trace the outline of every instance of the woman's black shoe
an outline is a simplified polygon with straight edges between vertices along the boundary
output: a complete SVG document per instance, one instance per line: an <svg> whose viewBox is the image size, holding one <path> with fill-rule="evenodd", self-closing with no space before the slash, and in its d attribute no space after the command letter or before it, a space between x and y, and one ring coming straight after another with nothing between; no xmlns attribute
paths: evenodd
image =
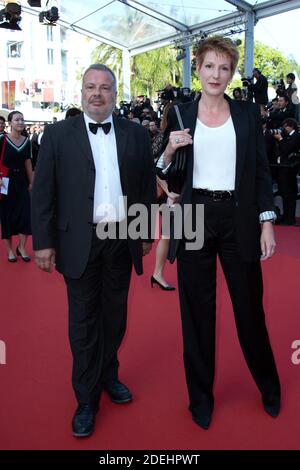
<svg viewBox="0 0 300 470"><path fill-rule="evenodd" d="M151 275L150 283L151 281L151 286L153 289L153 284L157 284L162 290L170 291L174 291L175 289L175 287L169 286L165 286L162 284L152 276Z"/></svg>
<svg viewBox="0 0 300 470"><path fill-rule="evenodd" d="M16 249L16 252L19 257L20 255L22 259L25 262L30 262L31 260L29 256L23 256L20 251L18 246Z"/></svg>
<svg viewBox="0 0 300 470"><path fill-rule="evenodd" d="M277 396L273 396L269 397L263 398L263 403L265 412L271 416L271 417L275 418L279 415L280 411L280 398Z"/></svg>
<svg viewBox="0 0 300 470"><path fill-rule="evenodd" d="M211 414L208 414L208 413L201 416L202 415L196 415L192 413L192 420L199 426L205 430L208 430L209 427L211 422Z"/></svg>
<svg viewBox="0 0 300 470"><path fill-rule="evenodd" d="M8 256L8 262L13 263L17 262L17 258L15 256L11 257Z"/></svg>

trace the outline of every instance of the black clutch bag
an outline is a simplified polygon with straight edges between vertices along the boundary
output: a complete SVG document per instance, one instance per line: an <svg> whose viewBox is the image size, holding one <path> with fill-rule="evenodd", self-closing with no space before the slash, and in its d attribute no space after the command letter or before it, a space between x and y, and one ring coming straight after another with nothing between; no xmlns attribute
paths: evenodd
<svg viewBox="0 0 300 470"><path fill-rule="evenodd" d="M187 147L180 147L176 152L170 165L167 175L168 188L170 192L173 192L179 194L181 193L186 177L187 163ZM181 131L185 129L183 123L178 106L176 104L174 107L177 117Z"/></svg>

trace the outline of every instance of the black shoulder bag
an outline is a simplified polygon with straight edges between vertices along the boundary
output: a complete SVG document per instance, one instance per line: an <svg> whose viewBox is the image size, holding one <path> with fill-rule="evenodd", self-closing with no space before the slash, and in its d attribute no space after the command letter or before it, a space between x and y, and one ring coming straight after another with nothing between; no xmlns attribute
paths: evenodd
<svg viewBox="0 0 300 470"><path fill-rule="evenodd" d="M168 187L169 191L179 194L181 193L185 180L186 176L187 164L187 147L180 147L176 152L170 165L167 175ZM181 131L185 129L183 123L178 106L176 104L174 107L177 117Z"/></svg>

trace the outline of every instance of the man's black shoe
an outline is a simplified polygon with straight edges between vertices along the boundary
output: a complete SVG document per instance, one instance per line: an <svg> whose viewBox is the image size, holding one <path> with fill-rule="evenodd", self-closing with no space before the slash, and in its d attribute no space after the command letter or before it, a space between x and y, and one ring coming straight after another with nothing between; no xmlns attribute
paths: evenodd
<svg viewBox="0 0 300 470"><path fill-rule="evenodd" d="M95 419L98 409L97 407L90 404L80 404L77 409L73 418L72 423L72 430L73 436L78 437L87 437L91 435L94 431L95 425Z"/></svg>
<svg viewBox="0 0 300 470"><path fill-rule="evenodd" d="M104 389L108 394L112 402L119 404L121 404L129 402L133 400L132 394L128 388L123 384L117 380L114 380L104 385Z"/></svg>

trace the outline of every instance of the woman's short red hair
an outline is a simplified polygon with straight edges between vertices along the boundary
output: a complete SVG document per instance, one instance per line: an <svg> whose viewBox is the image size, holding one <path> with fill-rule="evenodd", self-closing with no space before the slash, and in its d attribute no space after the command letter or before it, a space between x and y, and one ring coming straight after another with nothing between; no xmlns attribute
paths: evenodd
<svg viewBox="0 0 300 470"><path fill-rule="evenodd" d="M207 52L212 51L218 54L226 56L230 59L232 76L233 75L237 66L239 59L239 53L236 45L231 39L220 36L213 36L200 41L195 53L197 66L201 67L205 56Z"/></svg>

